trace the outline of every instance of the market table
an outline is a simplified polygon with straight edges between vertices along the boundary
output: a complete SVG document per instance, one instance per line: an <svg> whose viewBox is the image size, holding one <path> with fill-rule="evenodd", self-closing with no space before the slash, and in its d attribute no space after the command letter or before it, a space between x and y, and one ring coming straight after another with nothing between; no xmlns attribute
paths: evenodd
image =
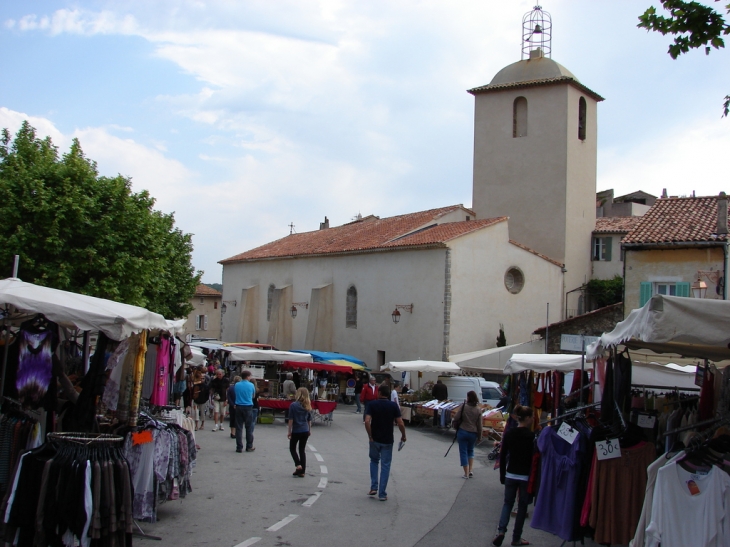
<svg viewBox="0 0 730 547"><path fill-rule="evenodd" d="M326 422L331 425L332 419L332 414L337 405L336 401L313 400L311 403L313 411L312 418L314 423L317 421ZM283 399L274 399L258 398L260 408L269 408L275 410L288 410L289 406L292 404L293 400Z"/></svg>

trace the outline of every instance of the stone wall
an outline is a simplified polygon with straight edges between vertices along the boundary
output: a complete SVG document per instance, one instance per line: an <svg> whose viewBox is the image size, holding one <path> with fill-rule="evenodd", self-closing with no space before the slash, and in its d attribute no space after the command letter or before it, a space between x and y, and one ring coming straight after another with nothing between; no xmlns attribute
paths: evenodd
<svg viewBox="0 0 730 547"><path fill-rule="evenodd" d="M560 346L562 334L593 336L599 336L605 332L609 332L613 330L618 322L623 321L623 303L618 303L591 312L549 325L548 330L548 353L554 354L561 353ZM535 334L541 336L544 341L545 335L545 326L533 332Z"/></svg>

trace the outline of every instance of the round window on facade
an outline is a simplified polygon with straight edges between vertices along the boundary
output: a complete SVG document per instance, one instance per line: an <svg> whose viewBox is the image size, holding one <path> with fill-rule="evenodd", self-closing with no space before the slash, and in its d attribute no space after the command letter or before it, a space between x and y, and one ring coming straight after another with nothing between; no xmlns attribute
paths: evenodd
<svg viewBox="0 0 730 547"><path fill-rule="evenodd" d="M511 267L505 274L504 280L506 288L509 292L513 294L517 294L521 291L524 286L524 275L521 270L515 267Z"/></svg>

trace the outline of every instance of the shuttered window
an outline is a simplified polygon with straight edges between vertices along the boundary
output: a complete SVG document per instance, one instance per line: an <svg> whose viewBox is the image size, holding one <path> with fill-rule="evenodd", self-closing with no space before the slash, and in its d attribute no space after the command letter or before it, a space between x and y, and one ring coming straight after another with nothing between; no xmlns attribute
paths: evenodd
<svg viewBox="0 0 730 547"><path fill-rule="evenodd" d="M641 282L640 287L640 301L639 306L642 307L650 300L653 295L658 294L667 296L690 297L690 282Z"/></svg>

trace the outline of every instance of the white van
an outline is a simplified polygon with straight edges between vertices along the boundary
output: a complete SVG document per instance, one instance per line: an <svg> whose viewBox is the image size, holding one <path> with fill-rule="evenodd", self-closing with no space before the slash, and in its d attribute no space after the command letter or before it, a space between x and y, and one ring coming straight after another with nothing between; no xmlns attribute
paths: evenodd
<svg viewBox="0 0 730 547"><path fill-rule="evenodd" d="M468 391L475 391L481 403L484 403L496 408L504 394L500 386L497 382L493 382L487 381L480 377L458 376L439 376L438 379L447 387L449 399L455 402L460 402L466 400Z"/></svg>

